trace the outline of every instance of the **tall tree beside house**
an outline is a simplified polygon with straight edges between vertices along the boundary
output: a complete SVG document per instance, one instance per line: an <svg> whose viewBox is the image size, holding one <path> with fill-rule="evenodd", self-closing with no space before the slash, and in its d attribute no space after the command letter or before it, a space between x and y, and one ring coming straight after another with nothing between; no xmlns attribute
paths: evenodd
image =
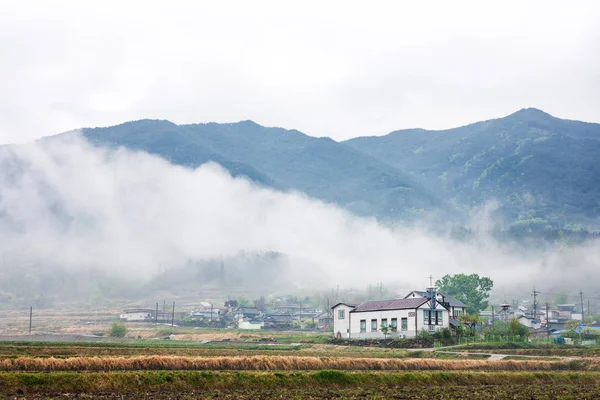
<svg viewBox="0 0 600 400"><path fill-rule="evenodd" d="M466 309L469 314L476 314L488 307L488 300L490 292L493 287L493 281L487 277L481 277L477 274L466 275L464 274L458 274L454 275L445 275L442 279L435 282L439 292L455 298L466 304Z"/></svg>

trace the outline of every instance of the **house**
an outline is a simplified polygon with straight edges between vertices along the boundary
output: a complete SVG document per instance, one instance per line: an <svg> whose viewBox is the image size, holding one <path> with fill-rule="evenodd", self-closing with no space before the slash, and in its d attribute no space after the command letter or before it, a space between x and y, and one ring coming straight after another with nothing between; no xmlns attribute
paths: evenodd
<svg viewBox="0 0 600 400"><path fill-rule="evenodd" d="M333 306L334 317L333 321L334 335L339 338L364 339L382 338L386 336L381 329L392 328L390 336L395 337L415 338L421 330L432 332L444 328L449 328L450 319L449 306L435 300L431 302L431 298L436 299L435 288L429 288L427 294L431 293L431 297L418 296L402 299L367 301L358 305L339 303Z"/></svg>
<svg viewBox="0 0 600 400"><path fill-rule="evenodd" d="M534 317L524 315L520 315L518 318L519 323L522 325L534 330L540 329L542 325L541 324L540 322L533 318Z"/></svg>
<svg viewBox="0 0 600 400"><path fill-rule="evenodd" d="M263 328L264 326L264 322L262 319L243 317L237 320L237 325L238 329L247 330L259 330Z"/></svg>
<svg viewBox="0 0 600 400"><path fill-rule="evenodd" d="M327 311L320 314L316 319L318 329L322 330L331 329L333 325L333 317L331 312Z"/></svg>
<svg viewBox="0 0 600 400"><path fill-rule="evenodd" d="M135 308L137 309L126 309L121 312L120 317L121 321L133 322L152 321L155 316L155 310L149 309Z"/></svg>
<svg viewBox="0 0 600 400"><path fill-rule="evenodd" d="M264 319L265 327L269 327L278 329L287 328L291 328L293 324L294 318L291 314L270 313L272 314L265 314Z"/></svg>
<svg viewBox="0 0 600 400"><path fill-rule="evenodd" d="M239 307L232 313L235 318L238 319L241 317L249 318L253 319L257 319L261 316L261 312L255 307Z"/></svg>
<svg viewBox="0 0 600 400"><path fill-rule="evenodd" d="M221 310L212 308L213 309L196 309L190 312L190 317L201 320L218 321L221 317L220 311Z"/></svg>
<svg viewBox="0 0 600 400"><path fill-rule="evenodd" d="M264 327L264 323L261 312L257 308L253 307L238 307L232 314L234 320L239 330L240 329L261 329Z"/></svg>

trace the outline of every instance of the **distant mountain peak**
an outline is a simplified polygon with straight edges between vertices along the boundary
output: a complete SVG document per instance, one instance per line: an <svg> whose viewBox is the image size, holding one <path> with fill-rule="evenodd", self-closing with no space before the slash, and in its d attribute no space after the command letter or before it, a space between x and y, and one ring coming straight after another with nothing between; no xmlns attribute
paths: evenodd
<svg viewBox="0 0 600 400"><path fill-rule="evenodd" d="M515 117L520 119L527 120L545 118L556 118L551 115L541 110L536 108L531 107L529 108L524 108L508 116L509 117Z"/></svg>

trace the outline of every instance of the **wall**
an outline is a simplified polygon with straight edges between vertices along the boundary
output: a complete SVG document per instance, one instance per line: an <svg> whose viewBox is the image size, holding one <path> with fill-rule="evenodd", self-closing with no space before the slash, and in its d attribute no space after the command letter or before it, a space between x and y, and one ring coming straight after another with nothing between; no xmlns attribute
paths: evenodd
<svg viewBox="0 0 600 400"><path fill-rule="evenodd" d="M349 338L350 336L348 331L351 318L350 311L355 308L342 304L340 304L333 309L333 330L334 338L339 333L342 338ZM339 310L344 310L344 319L339 319Z"/></svg>
<svg viewBox="0 0 600 400"><path fill-rule="evenodd" d="M264 324L264 322L256 323L251 323L248 321L239 320L238 328L244 330L259 330L263 328Z"/></svg>
<svg viewBox="0 0 600 400"><path fill-rule="evenodd" d="M121 314L120 317L121 320L132 321L143 321L151 319L152 317L149 313L143 312L139 312L141 313L133 313Z"/></svg>
<svg viewBox="0 0 600 400"><path fill-rule="evenodd" d="M397 332L390 335L390 337L395 337L402 336L408 338L413 338L423 329L428 329L428 325L424 325L423 309L430 309L424 305L418 309L376 311L360 312L351 312L350 338L355 339L376 339L384 338L384 335L381 331L381 320L387 318L388 322L388 326L391 326L391 318L397 318L398 322L398 328ZM436 325L435 330L449 327L449 316L448 311L440 306L437 310L442 311L442 325ZM401 330L401 318L408 318L408 324L406 332ZM377 332L371 332L371 319L377 319ZM360 320L366 320L366 332L360 332Z"/></svg>

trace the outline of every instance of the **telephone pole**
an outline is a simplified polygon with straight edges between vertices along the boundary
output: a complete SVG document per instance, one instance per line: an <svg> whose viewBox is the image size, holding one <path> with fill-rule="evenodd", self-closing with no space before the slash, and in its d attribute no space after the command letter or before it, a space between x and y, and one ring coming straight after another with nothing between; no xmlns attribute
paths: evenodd
<svg viewBox="0 0 600 400"><path fill-rule="evenodd" d="M584 318L584 308L583 297L583 293L581 289L580 290L579 295L580 293L581 309L581 320L583 324Z"/></svg>
<svg viewBox="0 0 600 400"><path fill-rule="evenodd" d="M546 324L547 338L548 344L550 341L550 334L549 315L549 303L546 303Z"/></svg>
<svg viewBox="0 0 600 400"><path fill-rule="evenodd" d="M537 321L537 296L540 292L538 290L537 292L534 286L533 293L533 315L534 321Z"/></svg>

